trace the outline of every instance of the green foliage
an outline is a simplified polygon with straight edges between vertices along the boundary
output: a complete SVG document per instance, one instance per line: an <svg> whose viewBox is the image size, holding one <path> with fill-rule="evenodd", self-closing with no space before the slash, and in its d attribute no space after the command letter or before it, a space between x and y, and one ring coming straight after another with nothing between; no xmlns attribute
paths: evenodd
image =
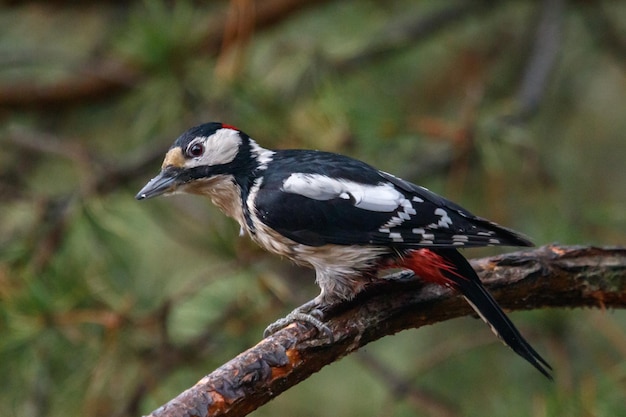
<svg viewBox="0 0 626 417"><path fill-rule="evenodd" d="M618 2L570 2L561 12L561 44L537 107L526 113L520 93L521 79L528 73L542 2L386 2L364 1L323 2L289 14L257 4L257 11L272 18L251 22L239 3L148 0L124 4L65 5L39 3L4 7L0 22L6 34L0 41L0 104L4 120L0 132L0 354L0 415L145 415L259 339L263 327L316 292L311 275L263 253L247 239L239 239L237 225L200 198L181 197L137 203L132 196L160 167L156 158L187 126L216 119L234 124L268 147L307 147L347 153L444 194L479 214L527 233L537 243L623 245L626 239L625 102L623 46L626 8ZM325 369L253 414L257 415L404 415L611 416L624 414L625 312L550 310L514 314L513 319L556 369L556 383L550 384L498 343L480 322L467 318L386 338L366 347L371 358L353 355ZM412 387L407 393L395 390L372 366L372 357ZM429 32L406 30L427 27L444 9L460 12ZM89 76L112 83L100 88ZM469 256L494 253L478 250Z"/></svg>

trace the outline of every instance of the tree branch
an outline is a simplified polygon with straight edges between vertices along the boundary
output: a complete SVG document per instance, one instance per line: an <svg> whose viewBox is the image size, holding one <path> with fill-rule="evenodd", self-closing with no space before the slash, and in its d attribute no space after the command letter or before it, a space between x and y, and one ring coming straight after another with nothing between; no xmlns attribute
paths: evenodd
<svg viewBox="0 0 626 417"><path fill-rule="evenodd" d="M323 367L375 340L408 328L415 328L470 314L471 308L461 297L444 288L431 285L420 285L418 280L400 282L390 281L372 285L352 302L343 304L331 312L327 324L334 333L335 342L330 344L316 338L316 331L297 324L293 324L269 337L233 359L202 379L195 385L152 413L150 417L217 416L243 416L295 385ZM573 247L550 245L533 250L474 260L473 265L501 306L514 311L548 307L626 307L626 248Z"/></svg>
<svg viewBox="0 0 626 417"><path fill-rule="evenodd" d="M84 102L107 98L134 88L148 73L148 69L126 59L115 60L108 56L98 56L66 76L51 82L43 82L38 80L12 81L8 83L0 83L0 108L30 108L53 107L57 112L60 105L84 105ZM327 2L329 0L254 0L254 26L257 31L271 26L306 8ZM217 55L223 44L227 21L221 14L214 18L209 18L206 24L207 30L202 39L187 54L198 54Z"/></svg>
<svg viewBox="0 0 626 417"><path fill-rule="evenodd" d="M565 0L544 0L541 4L539 23L536 29L533 47L516 96L517 108L516 114L511 116L510 120L516 122L526 121L537 109L540 105L547 88L550 75L554 72L562 43L564 12L566 5Z"/></svg>
<svg viewBox="0 0 626 417"><path fill-rule="evenodd" d="M336 70L343 71L357 70L372 63L389 57L401 50L414 46L416 42L423 40L454 23L477 12L490 10L490 1L479 1L477 2L461 2L425 15L421 13L419 15L400 22L396 21L390 23L386 29L376 35L376 40L354 55L333 62L333 66Z"/></svg>

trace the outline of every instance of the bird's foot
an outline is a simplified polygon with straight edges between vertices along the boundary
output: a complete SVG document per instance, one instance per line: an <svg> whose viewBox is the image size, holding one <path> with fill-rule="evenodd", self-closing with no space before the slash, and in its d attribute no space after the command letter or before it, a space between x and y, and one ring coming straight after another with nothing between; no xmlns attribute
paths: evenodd
<svg viewBox="0 0 626 417"><path fill-rule="evenodd" d="M316 328L320 334L322 334L332 343L334 339L333 333L329 327L323 323L324 312L321 308L317 300L314 299L295 309L285 317L278 320L268 326L264 331L263 336L267 337L287 326L295 322L303 322L308 323Z"/></svg>

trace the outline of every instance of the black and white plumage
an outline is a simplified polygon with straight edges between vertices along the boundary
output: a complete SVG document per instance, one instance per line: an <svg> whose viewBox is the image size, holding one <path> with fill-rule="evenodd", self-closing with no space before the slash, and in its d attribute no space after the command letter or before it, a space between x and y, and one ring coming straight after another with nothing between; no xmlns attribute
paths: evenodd
<svg viewBox="0 0 626 417"><path fill-rule="evenodd" d="M181 192L206 195L227 215L238 221L242 230L266 250L286 257L299 264L314 267L321 292L314 304L321 307L353 298L370 281L377 279L380 269L403 268L411 270L422 279L458 290L504 342L549 378L550 366L525 340L483 286L471 266L456 249L489 245L532 246L531 242L517 233L477 216L426 189L374 168L366 163L338 154L308 150L268 150L261 147L246 134L231 126L219 123L208 123L190 129L177 139L167 153L160 174L149 182L137 195L138 199Z"/></svg>

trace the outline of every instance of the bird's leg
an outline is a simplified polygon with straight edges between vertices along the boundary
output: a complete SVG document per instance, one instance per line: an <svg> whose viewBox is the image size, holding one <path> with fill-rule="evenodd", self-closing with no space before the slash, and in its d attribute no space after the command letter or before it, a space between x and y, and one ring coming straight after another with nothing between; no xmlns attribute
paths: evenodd
<svg viewBox="0 0 626 417"><path fill-rule="evenodd" d="M331 329L323 322L325 312L333 308L337 304L329 304L325 302L323 296L320 295L293 310L286 316L269 325L264 331L263 335L266 337L272 334L294 322L301 322L308 323L313 326L332 343L334 339ZM382 279L390 281L409 281L415 279L415 275L413 271L407 270L401 270L381 277Z"/></svg>
<svg viewBox="0 0 626 417"><path fill-rule="evenodd" d="M308 323L315 327L320 333L325 335L330 340L331 344L334 340L333 334L329 327L323 323L324 311L323 306L320 302L319 298L314 298L290 312L286 317L279 319L268 326L264 331L263 336L267 337L290 324L294 322L303 322Z"/></svg>

